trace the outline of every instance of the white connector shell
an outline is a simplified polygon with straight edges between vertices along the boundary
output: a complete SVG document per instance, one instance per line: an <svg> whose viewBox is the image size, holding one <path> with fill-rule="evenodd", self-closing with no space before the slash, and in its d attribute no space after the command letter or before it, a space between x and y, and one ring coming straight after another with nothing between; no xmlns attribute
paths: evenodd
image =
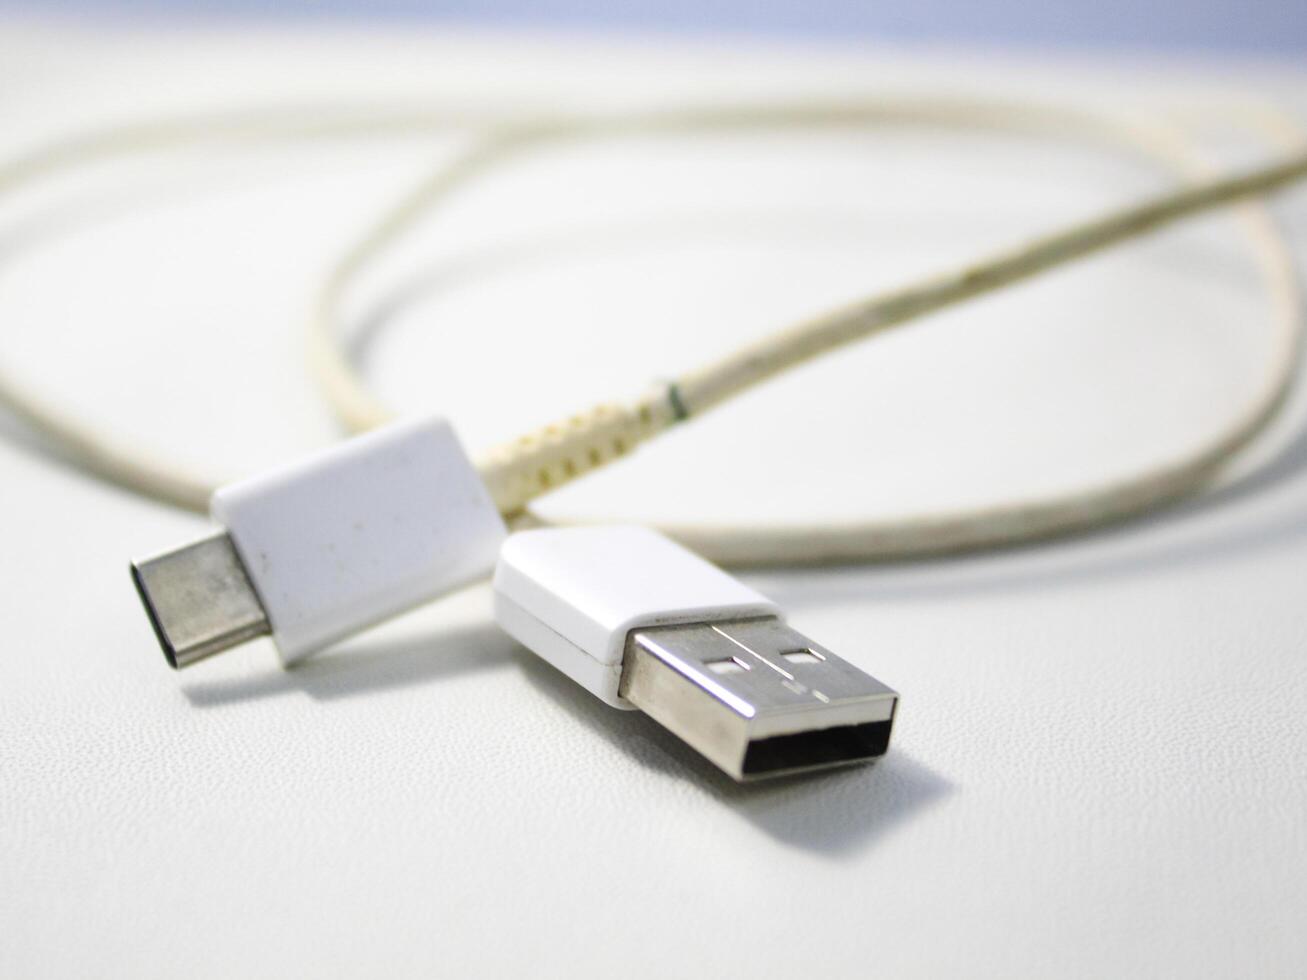
<svg viewBox="0 0 1307 980"><path fill-rule="evenodd" d="M492 499L447 422L433 418L395 423L348 441L309 458L217 490L211 501L211 515L226 527L265 612L282 659L288 664L339 638L489 574L507 530Z"/></svg>
<svg viewBox="0 0 1307 980"><path fill-rule="evenodd" d="M714 566L654 531L638 526L601 526L527 531L513 535L503 545L494 577L496 621L512 636L611 706L633 708L618 692L627 637L633 630L649 627L781 615L776 605Z"/></svg>

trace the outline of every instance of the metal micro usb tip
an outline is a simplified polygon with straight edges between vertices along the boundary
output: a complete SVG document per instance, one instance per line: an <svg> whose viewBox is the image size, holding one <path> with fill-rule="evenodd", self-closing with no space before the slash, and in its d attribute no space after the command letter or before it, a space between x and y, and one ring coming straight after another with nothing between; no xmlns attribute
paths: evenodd
<svg viewBox="0 0 1307 980"><path fill-rule="evenodd" d="M132 563L132 577L168 663L176 670L271 631L269 621L229 534L223 531L160 555Z"/></svg>
<svg viewBox="0 0 1307 980"><path fill-rule="evenodd" d="M619 693L738 781L869 761L887 752L898 698L894 691L775 618L763 618L639 629L628 637Z"/></svg>

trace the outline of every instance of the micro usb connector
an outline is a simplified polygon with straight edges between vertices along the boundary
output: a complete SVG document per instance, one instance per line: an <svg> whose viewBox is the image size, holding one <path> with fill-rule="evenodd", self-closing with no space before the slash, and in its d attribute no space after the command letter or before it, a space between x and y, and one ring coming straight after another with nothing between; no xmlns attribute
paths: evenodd
<svg viewBox="0 0 1307 980"><path fill-rule="evenodd" d="M510 538L501 550L495 578L496 617L501 626L523 644L615 708L640 709L733 778L742 781L871 760L887 752L898 694L784 623L779 609L764 597L661 535L639 527L590 527L522 532Z"/></svg>
<svg viewBox="0 0 1307 980"><path fill-rule="evenodd" d="M488 575L506 530L493 499L447 423L434 417L397 422L216 491L209 510L219 527L200 540L132 564L133 579L170 666L178 669L260 635L270 634L284 663L292 663L347 635Z"/></svg>

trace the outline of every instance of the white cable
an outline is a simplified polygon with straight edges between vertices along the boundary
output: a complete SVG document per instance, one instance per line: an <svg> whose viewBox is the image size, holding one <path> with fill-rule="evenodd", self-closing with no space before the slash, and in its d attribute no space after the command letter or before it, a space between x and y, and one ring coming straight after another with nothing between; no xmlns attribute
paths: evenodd
<svg viewBox="0 0 1307 980"><path fill-rule="evenodd" d="M622 406L604 406L527 436L485 458L481 472L499 507L522 523L533 519L521 509L528 500L629 451L637 443L761 380L825 351L1141 234L1181 217L1285 185L1307 174L1307 154L1300 154L1237 178L1209 181L1071 228L959 270L805 323ZM1302 306L1287 249L1265 210L1251 204L1242 211L1276 304L1276 330L1271 364L1256 397L1214 438L1195 450L1129 478L1060 497L902 521L800 526L675 527L668 531L704 554L731 563L822 561L927 553L1023 540L1087 527L1154 507L1200 488L1267 423L1283 399L1295 370ZM946 100L893 101L659 112L620 119L566 119L501 123L475 147L412 194L339 264L327 281L310 336L312 365L335 409L351 428L368 428L389 415L363 386L340 349L334 329L334 307L355 275L450 191L512 154L551 140L612 133L774 126L844 125L892 122L1013 128L1069 136L1089 136L1133 147L1191 177L1203 171L1191 148L1154 128L1144 128L1063 110ZM104 157L196 141L299 136L347 136L400 131L427 131L470 122L467 111L419 108L387 112L303 113L184 121L124 129L72 140L0 168L0 194L12 193L37 178ZM114 482L162 500L203 511L212 487L107 438L0 374L0 402L88 469Z"/></svg>
<svg viewBox="0 0 1307 980"><path fill-rule="evenodd" d="M626 405L605 405L507 444L480 460L480 470L501 510L520 527L546 523L523 508L533 498L623 455L639 443L761 381L822 353L1133 238L1195 213L1307 177L1307 154L1299 150L1282 161L1242 175L1192 183L1178 191L1112 212L932 278L816 318L764 339ZM1056 496L903 519L793 525L677 525L663 530L711 559L737 565L884 559L1006 544L1077 531L1140 513L1200 490L1265 427L1282 403L1296 372L1304 309L1291 254L1265 208L1247 204L1239 214L1261 263L1274 306L1274 330L1268 367L1253 398L1215 435L1199 446L1131 475ZM560 121L507 130L481 143L413 191L332 271L319 299L309 331L310 361L329 401L348 428L362 430L384 421L390 414L368 391L347 358L335 327L336 308L353 278L417 221L470 179L530 148L555 141L620 133L897 122L1012 129L1098 140L1140 152L1192 181L1209 172L1190 144L1166 130L1057 109L951 100L892 101L776 107L706 109L611 119Z"/></svg>

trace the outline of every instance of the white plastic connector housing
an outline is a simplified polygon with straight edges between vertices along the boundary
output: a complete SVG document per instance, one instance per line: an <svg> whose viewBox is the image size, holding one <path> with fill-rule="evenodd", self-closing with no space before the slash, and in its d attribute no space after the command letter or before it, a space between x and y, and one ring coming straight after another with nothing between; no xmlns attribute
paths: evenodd
<svg viewBox="0 0 1307 980"><path fill-rule="evenodd" d="M871 761L887 752L899 697L893 690L786 624L778 608L764 597L660 534L645 528L617 526L549 529L519 533L503 545L494 579L496 620L508 633L580 685L614 707L639 709L731 778L746 781Z"/></svg>
<svg viewBox="0 0 1307 980"><path fill-rule="evenodd" d="M291 663L335 640L489 574L507 531L494 503L447 421L428 418L395 423L352 439L308 458L216 491L211 502L211 515L226 527L264 611L282 661Z"/></svg>
<svg viewBox="0 0 1307 980"><path fill-rule="evenodd" d="M657 532L639 526L603 526L525 531L511 536L501 549L494 579L496 620L504 630L569 677L612 706L631 709L636 707L618 694L627 637L634 630L647 627L732 620L780 615L777 607L760 594Z"/></svg>

